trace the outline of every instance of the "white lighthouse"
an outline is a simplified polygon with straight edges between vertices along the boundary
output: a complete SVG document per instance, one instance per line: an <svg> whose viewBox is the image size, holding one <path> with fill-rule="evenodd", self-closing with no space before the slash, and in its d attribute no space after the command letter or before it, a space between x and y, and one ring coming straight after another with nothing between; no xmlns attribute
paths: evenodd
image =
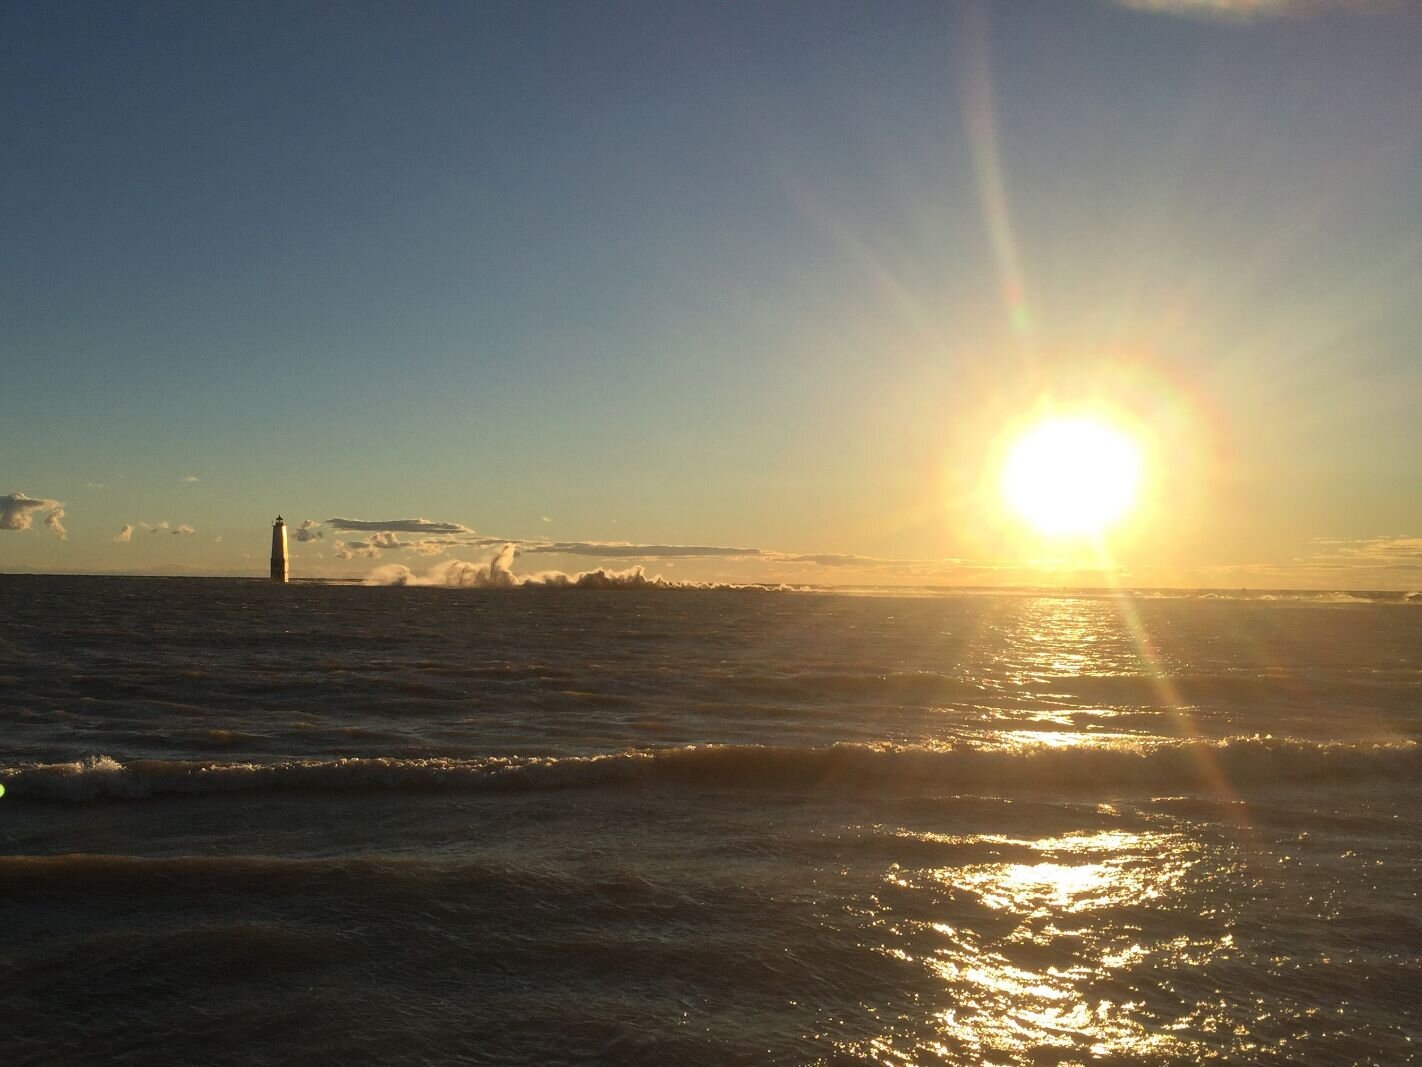
<svg viewBox="0 0 1422 1067"><path fill-rule="evenodd" d="M272 525L271 567L270 572L271 581L283 583L288 582L289 572L286 529L282 516L278 515Z"/></svg>

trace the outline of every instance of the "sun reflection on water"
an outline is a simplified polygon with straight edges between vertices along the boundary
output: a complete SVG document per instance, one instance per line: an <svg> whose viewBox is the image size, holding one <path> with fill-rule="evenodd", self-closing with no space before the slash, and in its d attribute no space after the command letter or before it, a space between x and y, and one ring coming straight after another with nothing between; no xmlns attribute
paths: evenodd
<svg viewBox="0 0 1422 1067"><path fill-rule="evenodd" d="M1164 1024L1145 1006L1140 974L1155 968L1205 963L1232 949L1231 938L1173 934L1152 937L1144 931L1146 912L1171 913L1185 895L1183 884L1198 861L1199 846L1180 833L1087 830L1032 839L998 835L943 835L896 828L887 833L980 861L941 867L890 867L875 929L885 936L872 948L931 974L941 993L932 1017L937 1036L932 1041L916 1040L911 1053L889 1038L849 1051L885 1062L1083 1062L1089 1058L1120 1057L1136 1061L1192 1057L1191 1034Z"/></svg>
<svg viewBox="0 0 1422 1067"><path fill-rule="evenodd" d="M1135 819L1099 802L1085 821L1060 821L1072 804L1036 806L1013 798L998 815L1009 820L1013 833L939 833L901 826L876 826L871 833L903 845L861 914L862 946L904 969L913 1007L891 1021L887 1013L875 1015L876 1037L839 1045L850 1056L897 1064L940 1062L984 1064L1195 1061L1219 1053L1219 1034L1239 1024L1220 1004L1217 988L1192 988L1192 976L1219 973L1219 964L1237 954L1227 918L1210 911L1211 901L1232 899L1218 843L1206 844L1174 823ZM1179 668L1159 653L1138 619L1114 599L1042 597L1025 603L983 637L991 651L981 682L991 704L976 729L956 734L953 741L991 752L1023 755L1017 774L1041 767L1069 767L1062 779L1078 790L1090 786L1093 768L1128 764L1103 749L1147 757L1197 735L1192 710L1172 681ZM1205 753L1189 755L1215 797L1228 798L1227 783ZM1247 1031L1231 1047L1249 1049Z"/></svg>

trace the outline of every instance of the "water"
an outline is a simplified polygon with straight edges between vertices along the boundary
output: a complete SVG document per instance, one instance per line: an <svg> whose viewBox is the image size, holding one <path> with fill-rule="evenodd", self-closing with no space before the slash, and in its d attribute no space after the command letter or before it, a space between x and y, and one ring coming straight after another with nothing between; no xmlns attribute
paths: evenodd
<svg viewBox="0 0 1422 1067"><path fill-rule="evenodd" d="M1422 748L1422 613L1415 604L1341 598L1256 600L979 595L903 597L720 591L483 590L292 585L232 580L0 577L0 782L0 1026L9 1062L167 1062L1072 1063L1407 1063L1416 1056L1422 961Z"/></svg>

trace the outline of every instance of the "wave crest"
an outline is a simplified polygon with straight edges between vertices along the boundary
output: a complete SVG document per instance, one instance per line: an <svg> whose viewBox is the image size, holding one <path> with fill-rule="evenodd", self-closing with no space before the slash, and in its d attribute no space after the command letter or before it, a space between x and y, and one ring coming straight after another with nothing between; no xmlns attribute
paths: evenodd
<svg viewBox="0 0 1422 1067"><path fill-rule="evenodd" d="M1422 770L1422 746L1410 741L1352 744L1254 737L1208 742L1157 742L1128 747L937 748L843 743L821 748L726 745L688 746L580 756L401 759L381 757L253 763L135 760L124 763L104 755L73 762L15 766L2 771L4 787L12 796L46 800L137 799L156 795L288 790L502 791L600 787L639 782L701 783L742 788L797 789L832 787L914 788L924 786L1005 791L1040 788L1125 787L1208 789L1283 781L1322 781L1364 778L1416 778Z"/></svg>

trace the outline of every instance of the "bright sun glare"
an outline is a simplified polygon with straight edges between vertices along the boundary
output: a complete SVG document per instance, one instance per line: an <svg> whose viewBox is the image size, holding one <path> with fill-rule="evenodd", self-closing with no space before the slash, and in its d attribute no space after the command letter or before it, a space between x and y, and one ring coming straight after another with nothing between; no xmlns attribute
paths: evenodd
<svg viewBox="0 0 1422 1067"><path fill-rule="evenodd" d="M1056 537L1099 535L1124 516L1134 502L1141 475L1142 460L1139 446L1126 434L1102 422L1088 418L1052 419L1034 427L1012 446L1002 472L1001 489L1009 508L1041 534Z"/></svg>

